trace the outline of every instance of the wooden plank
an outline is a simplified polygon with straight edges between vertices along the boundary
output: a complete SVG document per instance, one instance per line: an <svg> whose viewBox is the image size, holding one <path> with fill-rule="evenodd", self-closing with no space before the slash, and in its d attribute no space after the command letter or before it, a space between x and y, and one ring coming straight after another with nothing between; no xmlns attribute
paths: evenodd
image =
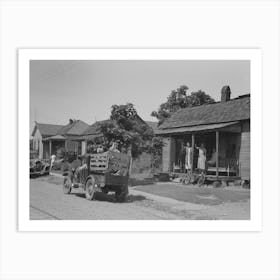
<svg viewBox="0 0 280 280"><path fill-rule="evenodd" d="M90 170L94 172L95 171L108 171L113 173L117 173L119 175L125 175L128 173L130 161L130 157L128 155L120 153L110 151L100 154L92 154L90 157L90 163L89 161Z"/></svg>
<svg viewBox="0 0 280 280"><path fill-rule="evenodd" d="M162 171L165 172L169 172L170 166L170 160L171 162L170 156L170 152L169 154L170 148L170 141L168 137L164 137L163 139L162 156Z"/></svg>

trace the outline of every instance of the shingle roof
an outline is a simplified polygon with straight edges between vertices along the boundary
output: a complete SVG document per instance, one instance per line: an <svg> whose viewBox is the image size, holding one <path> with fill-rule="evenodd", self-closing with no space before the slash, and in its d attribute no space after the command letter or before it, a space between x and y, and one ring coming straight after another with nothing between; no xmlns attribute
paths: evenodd
<svg viewBox="0 0 280 280"><path fill-rule="evenodd" d="M250 95L246 95L226 102L222 102L204 105L195 107L187 108L182 109L176 112L168 119L163 122L159 127L159 129L166 129L170 128L192 126L196 125L209 124L229 122L250 119Z"/></svg>
<svg viewBox="0 0 280 280"><path fill-rule="evenodd" d="M204 131L212 131L223 128L228 128L230 127L232 132L240 132L241 127L240 126L238 121L234 121L236 122L219 123L215 124L208 124L191 126L187 126L176 128L172 128L157 130L157 133L155 134L162 135L175 133L177 134L189 132Z"/></svg>
<svg viewBox="0 0 280 280"><path fill-rule="evenodd" d="M53 136L49 136L51 137L44 138L44 140L65 140L66 138L64 136L60 135L55 135Z"/></svg>
<svg viewBox="0 0 280 280"><path fill-rule="evenodd" d="M100 133L99 129L101 124L109 120L104 120L102 121L98 121L88 127L82 134L85 135L93 135L98 134Z"/></svg>
<svg viewBox="0 0 280 280"><path fill-rule="evenodd" d="M37 129L38 129L43 137L52 136L57 134L57 131L63 127L63 125L59 125L49 124L38 123L36 122L35 126L32 133L32 135L33 137Z"/></svg>
<svg viewBox="0 0 280 280"><path fill-rule="evenodd" d="M89 126L88 124L80 120L76 120L60 128L57 132L57 134L62 135L81 135Z"/></svg>

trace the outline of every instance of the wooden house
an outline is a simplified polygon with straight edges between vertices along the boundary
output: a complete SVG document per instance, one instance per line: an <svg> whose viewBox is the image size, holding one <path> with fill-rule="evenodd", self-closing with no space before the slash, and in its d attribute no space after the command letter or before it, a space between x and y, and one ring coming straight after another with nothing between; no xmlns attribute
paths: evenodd
<svg viewBox="0 0 280 280"><path fill-rule="evenodd" d="M173 114L170 118L164 121L159 127L156 134L162 136L164 142L162 160L162 166L163 172L174 172L179 163L179 154L183 143L189 142L194 152L192 160L194 169L196 166L197 157L196 152L195 145L199 145L204 144L206 148L206 156L208 163L208 171L217 176L221 174L227 176L234 176L243 180L250 180L250 94L243 95L233 99L230 98L230 87L226 86L222 89L220 102L194 107L181 109Z"/></svg>
<svg viewBox="0 0 280 280"><path fill-rule="evenodd" d="M45 158L45 159L49 158L52 154L56 154L59 149L63 148L67 151L76 152L74 153L80 154L82 148L80 142L74 141L90 126L84 122L80 120L69 120L69 123L66 125L62 125L44 124L36 122L32 133L33 139L33 150L37 151L39 159Z"/></svg>

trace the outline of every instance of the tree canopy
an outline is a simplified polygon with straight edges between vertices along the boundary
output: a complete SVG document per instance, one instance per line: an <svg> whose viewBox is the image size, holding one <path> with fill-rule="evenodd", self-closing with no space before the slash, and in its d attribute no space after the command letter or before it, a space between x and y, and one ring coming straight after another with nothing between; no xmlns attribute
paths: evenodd
<svg viewBox="0 0 280 280"><path fill-rule="evenodd" d="M200 90L196 92L191 92L189 95L188 92L189 88L185 85L181 85L178 89L174 90L172 90L170 94L167 98L167 101L161 104L158 110L151 113L151 116L156 117L158 120L160 125L165 119L166 119L170 117L173 113L182 108L184 108L202 105L208 103L212 103L216 101L209 95L204 92L205 91Z"/></svg>
<svg viewBox="0 0 280 280"><path fill-rule="evenodd" d="M129 103L123 105L112 105L110 119L99 123L98 131L103 135L92 140L96 144L102 144L107 150L112 142L117 142L120 150L127 151L130 147L133 158L137 156L142 150L146 148L147 141L151 141L154 135L152 128L147 125L137 114L137 112L133 104Z"/></svg>

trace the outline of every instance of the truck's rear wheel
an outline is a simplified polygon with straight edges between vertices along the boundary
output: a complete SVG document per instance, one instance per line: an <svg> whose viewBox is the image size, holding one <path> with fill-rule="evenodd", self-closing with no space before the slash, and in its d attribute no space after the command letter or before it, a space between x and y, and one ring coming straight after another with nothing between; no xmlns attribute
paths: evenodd
<svg viewBox="0 0 280 280"><path fill-rule="evenodd" d="M93 200L95 192L96 187L95 184L95 180L92 178L90 178L86 183L85 193L86 199L91 200Z"/></svg>
<svg viewBox="0 0 280 280"><path fill-rule="evenodd" d="M125 192L116 192L115 195L116 200L119 202L125 202L127 198L127 193Z"/></svg>
<svg viewBox="0 0 280 280"><path fill-rule="evenodd" d="M109 191L105 186L104 188L101 189L103 190L101 190L103 194L107 194L106 195L110 192Z"/></svg>
<svg viewBox="0 0 280 280"><path fill-rule="evenodd" d="M65 177L63 183L63 191L65 194L69 194L71 193L72 185L71 178L69 177Z"/></svg>

